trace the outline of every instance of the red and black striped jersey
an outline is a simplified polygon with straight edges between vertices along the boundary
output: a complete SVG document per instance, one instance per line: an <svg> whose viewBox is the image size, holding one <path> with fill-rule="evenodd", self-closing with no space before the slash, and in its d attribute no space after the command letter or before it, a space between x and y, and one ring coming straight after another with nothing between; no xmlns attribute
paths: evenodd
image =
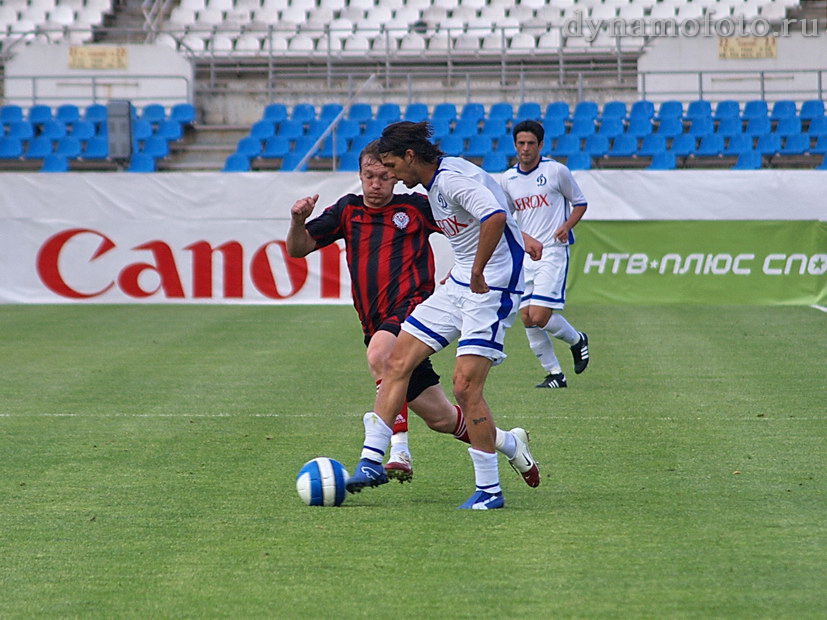
<svg viewBox="0 0 827 620"><path fill-rule="evenodd" d="M391 322L402 322L415 306L433 293L435 273L434 256L427 237L440 229L435 224L426 195L414 194L395 194L389 204L381 208L365 207L362 195L347 194L316 218L306 224L307 231L316 242L318 249L343 238L346 248L346 259L350 275L353 301L365 334L371 337L381 324Z"/></svg>

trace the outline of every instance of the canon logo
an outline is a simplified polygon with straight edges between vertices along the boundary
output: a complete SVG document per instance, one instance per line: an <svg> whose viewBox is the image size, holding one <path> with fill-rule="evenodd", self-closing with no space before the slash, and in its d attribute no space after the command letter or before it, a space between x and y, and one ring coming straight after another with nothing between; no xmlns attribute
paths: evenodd
<svg viewBox="0 0 827 620"><path fill-rule="evenodd" d="M53 292L63 297L74 299L88 299L102 296L115 287L131 298L145 298L160 294L167 299L214 299L213 274L214 257L220 257L223 268L223 286L217 298L239 299L244 297L245 268L249 270L250 282L260 294L271 299L287 299L297 294L306 284L308 277L307 260L288 257L285 241L276 240L268 241L252 252L248 263L244 247L240 242L231 240L214 247L206 241L197 241L183 247L191 256L189 267L192 275L191 291L185 291L173 248L163 241L153 240L131 247L131 251L149 253L150 261L139 260L115 267L108 280L84 290L78 283L69 282L61 271L61 255L72 241L86 235L92 235L99 240L96 250L89 255L87 264L91 264L119 246L113 240L102 232L86 228L73 228L58 233L50 238L41 246L37 256L37 273L44 285ZM340 267L342 250L338 245L332 244L320 250L321 273L320 298L340 298ZM270 247L278 248L289 282L278 285L268 254ZM157 277L157 287L148 290L141 275L152 271Z"/></svg>

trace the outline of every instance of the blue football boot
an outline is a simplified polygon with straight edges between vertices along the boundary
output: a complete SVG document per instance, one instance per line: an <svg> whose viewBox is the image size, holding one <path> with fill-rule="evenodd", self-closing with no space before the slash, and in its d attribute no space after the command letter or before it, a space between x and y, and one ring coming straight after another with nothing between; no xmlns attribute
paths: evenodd
<svg viewBox="0 0 827 620"><path fill-rule="evenodd" d="M501 492L494 494L478 490L464 503L458 509L486 510L503 508L505 506L503 493Z"/></svg>
<svg viewBox="0 0 827 620"><path fill-rule="evenodd" d="M376 487L389 481L382 464L368 459L361 459L357 465L353 475L346 481L346 488L349 493L357 493L366 487Z"/></svg>

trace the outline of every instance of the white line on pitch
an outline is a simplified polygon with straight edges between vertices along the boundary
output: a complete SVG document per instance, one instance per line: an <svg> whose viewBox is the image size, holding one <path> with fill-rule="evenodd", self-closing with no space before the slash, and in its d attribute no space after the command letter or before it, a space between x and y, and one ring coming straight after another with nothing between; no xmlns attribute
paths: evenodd
<svg viewBox="0 0 827 620"><path fill-rule="evenodd" d="M827 307L822 306L813 304L815 305L810 306L813 308L821 311L827 313Z"/></svg>

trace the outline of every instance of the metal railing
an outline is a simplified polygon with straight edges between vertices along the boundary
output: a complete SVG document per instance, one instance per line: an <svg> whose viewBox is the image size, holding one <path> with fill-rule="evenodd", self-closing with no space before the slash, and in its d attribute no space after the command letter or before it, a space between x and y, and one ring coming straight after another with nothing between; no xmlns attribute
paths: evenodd
<svg viewBox="0 0 827 620"><path fill-rule="evenodd" d="M711 100L734 99L742 101L753 99L768 100L791 99L799 101L810 99L825 99L825 89L827 85L827 69L795 70L729 70L685 71L641 71L638 76L638 85L641 99L661 100L671 98L684 100L705 99ZM667 86L657 88L656 83Z"/></svg>
<svg viewBox="0 0 827 620"><path fill-rule="evenodd" d="M105 103L113 98L126 98L139 106L143 103L154 103L173 104L183 102L192 102L192 86L190 80L184 76L137 74L119 76L110 74L75 76L64 74L25 76L4 76L7 86L4 98L6 103L24 106L46 102L65 103L82 102L85 106L89 103ZM167 83L180 86L168 89L169 94L160 95L156 93L150 95L124 94L124 89L138 89L140 83L156 83ZM24 94L14 94L20 91L28 91ZM22 88L15 86L20 83L24 84ZM9 88L14 82L15 88Z"/></svg>

